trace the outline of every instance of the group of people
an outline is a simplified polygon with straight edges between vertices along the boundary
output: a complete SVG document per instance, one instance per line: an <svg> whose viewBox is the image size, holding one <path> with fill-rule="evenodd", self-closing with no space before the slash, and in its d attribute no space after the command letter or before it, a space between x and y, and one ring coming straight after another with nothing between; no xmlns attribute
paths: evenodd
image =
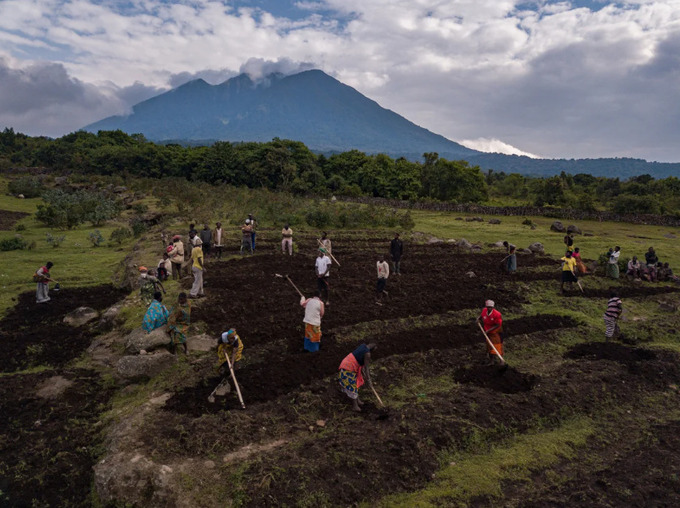
<svg viewBox="0 0 680 508"><path fill-rule="evenodd" d="M645 262L641 264L636 255L629 261L627 267L626 275L631 278L639 280L643 280L649 282L665 282L669 281L676 282L680 282L680 278L675 275L670 267L668 262L663 262L659 261L658 257L653 247L649 247L648 251L645 254Z"/></svg>

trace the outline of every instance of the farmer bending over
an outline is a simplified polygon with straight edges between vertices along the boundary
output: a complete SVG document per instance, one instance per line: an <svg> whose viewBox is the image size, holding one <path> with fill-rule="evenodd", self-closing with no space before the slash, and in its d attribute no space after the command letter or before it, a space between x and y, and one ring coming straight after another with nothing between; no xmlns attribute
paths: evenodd
<svg viewBox="0 0 680 508"><path fill-rule="evenodd" d="M358 412L362 411L360 407L363 403L359 398L359 389L364 383L364 378L372 388L372 382L369 367L371 359L371 353L378 346L374 343L367 344L362 344L344 358L339 367L338 380L341 389L352 401L353 409Z"/></svg>

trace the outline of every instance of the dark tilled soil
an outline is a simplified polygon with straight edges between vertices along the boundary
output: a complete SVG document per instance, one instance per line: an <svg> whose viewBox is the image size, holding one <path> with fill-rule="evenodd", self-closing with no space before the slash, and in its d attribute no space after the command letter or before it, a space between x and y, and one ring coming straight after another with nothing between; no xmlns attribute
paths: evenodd
<svg viewBox="0 0 680 508"><path fill-rule="evenodd" d="M337 370L340 363L353 347L344 343L338 344L333 335L323 337L321 351L313 354L303 352L301 339L297 338L290 341L286 350L276 352L260 363L248 365L238 371L237 377L242 387L242 395L249 405L270 400L292 392L301 386L321 380ZM379 346L374 354L375 358L383 359L396 355L407 355L435 349L439 350L457 348L482 343L484 339L476 324L441 326L420 329L410 333L382 334L365 340L378 342ZM172 397L166 404L167 409L195 416L219 411L222 407L207 402L207 397L221 380L217 376L206 379L197 386L184 389ZM540 315L505 321L504 327L512 334L525 334L554 329L574 327L578 324L571 318L553 315ZM474 372L459 380L487 386L493 385L493 379L479 372ZM503 383L511 393L530 388L531 382L508 383L516 374L511 369Z"/></svg>
<svg viewBox="0 0 680 508"><path fill-rule="evenodd" d="M529 391L538 381L538 376L524 374L511 367L499 367L479 366L471 368L463 369L454 372L453 378L458 382L463 383L468 383L504 393L511 394Z"/></svg>
<svg viewBox="0 0 680 508"><path fill-rule="evenodd" d="M89 371L75 370L3 377L0 383L0 404L2 415L0 419L0 506L24 507L43 506L91 506L88 500L92 478L92 467L102 450L98 449L102 441L100 436L101 426L97 424L100 414L107 409L112 390L101 385L99 375ZM35 395L36 386L57 374L74 382L59 398L47 400Z"/></svg>
<svg viewBox="0 0 680 508"><path fill-rule="evenodd" d="M63 289L58 292L50 291L51 301L45 304L36 304L34 292L21 293L17 304L0 323L0 372L10 372L38 365L61 366L77 356L88 347L94 334L89 327L74 328L63 323L64 315L81 306L88 306L100 311L105 310L126 294L110 285L86 288Z"/></svg>
<svg viewBox="0 0 680 508"><path fill-rule="evenodd" d="M0 230L6 231L11 230L16 223L23 218L29 215L28 213L3 210L0 210Z"/></svg>
<svg viewBox="0 0 680 508"><path fill-rule="evenodd" d="M675 420L667 423L652 425L641 443L625 440L616 440L616 445L609 444L605 446L594 444L589 449L590 459L597 458L598 466L593 470L568 468L569 480L547 488L543 485L545 481L542 474L536 475L536 481L529 484L537 486L541 491L521 491L518 485L508 485L506 491L510 499L523 499L513 505L528 508L542 508L548 506L557 508L580 506L596 508L625 507L680 507L680 479L677 474L680 469L680 421ZM485 501L475 506L488 506L493 505Z"/></svg>

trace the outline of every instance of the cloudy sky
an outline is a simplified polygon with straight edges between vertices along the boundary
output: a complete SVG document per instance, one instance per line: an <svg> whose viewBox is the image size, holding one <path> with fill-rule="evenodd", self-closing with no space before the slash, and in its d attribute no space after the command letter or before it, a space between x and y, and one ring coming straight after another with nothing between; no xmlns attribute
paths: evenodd
<svg viewBox="0 0 680 508"><path fill-rule="evenodd" d="M592 1L431 0L235 0L0 0L0 126L33 135L60 136L104 117L128 111L133 104L200 76L214 85L245 71L256 78L273 71L291 73L317 67L417 124L476 149L524 153L554 158L629 156L661 161L680 161L680 0Z"/></svg>

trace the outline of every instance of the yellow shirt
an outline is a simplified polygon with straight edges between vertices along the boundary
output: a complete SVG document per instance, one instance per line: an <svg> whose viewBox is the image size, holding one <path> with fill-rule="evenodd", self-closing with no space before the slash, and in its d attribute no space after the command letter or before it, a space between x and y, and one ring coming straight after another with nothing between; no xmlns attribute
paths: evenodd
<svg viewBox="0 0 680 508"><path fill-rule="evenodd" d="M195 246L192 250L191 254L191 258L193 262L192 267L196 267L197 268L202 269L203 259L203 252L201 247L199 246ZM200 258L200 262L199 264L199 260Z"/></svg>
<svg viewBox="0 0 680 508"><path fill-rule="evenodd" d="M561 258L564 263L562 269L564 271L568 271L572 272L575 270L577 263L576 259L572 257L568 257L564 256L566 257Z"/></svg>

